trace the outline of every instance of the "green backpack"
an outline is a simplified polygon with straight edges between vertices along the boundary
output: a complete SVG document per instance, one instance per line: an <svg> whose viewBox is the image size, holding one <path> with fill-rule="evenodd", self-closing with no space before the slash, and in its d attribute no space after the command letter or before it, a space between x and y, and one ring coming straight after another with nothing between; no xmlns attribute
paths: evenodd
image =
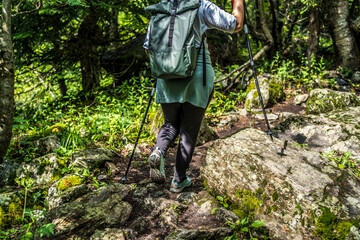
<svg viewBox="0 0 360 240"><path fill-rule="evenodd" d="M146 7L146 11L152 14L150 21L149 46L149 52L151 72L152 76L156 78L160 78L165 80L174 79L185 78L192 75L195 69L198 52L195 46L195 37L193 29L193 25L200 5L200 0L175 0L172 2L168 0L162 0L159 3ZM203 46L203 39L200 45Z"/></svg>

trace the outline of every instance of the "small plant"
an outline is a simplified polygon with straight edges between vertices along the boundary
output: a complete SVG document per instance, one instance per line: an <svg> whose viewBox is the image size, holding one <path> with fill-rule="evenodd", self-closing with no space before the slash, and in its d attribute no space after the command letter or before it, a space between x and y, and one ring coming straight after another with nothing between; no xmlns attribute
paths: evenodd
<svg viewBox="0 0 360 240"><path fill-rule="evenodd" d="M221 196L217 195L219 196L216 196L216 198L219 202L220 204L226 208L230 207L229 206L228 202L230 199L229 195L228 197L227 195L225 198Z"/></svg>
<svg viewBox="0 0 360 240"><path fill-rule="evenodd" d="M238 239L238 235L242 236L245 235L249 235L251 240L255 240L257 238L253 238L252 234L256 229L265 225L265 222L264 222L260 220L255 220L254 222L250 222L249 219L250 218L245 218L240 221L241 220L238 220L234 223L230 222L224 223L227 225L231 228L235 230L235 232L232 236L224 238L226 239L224 240L229 240Z"/></svg>
<svg viewBox="0 0 360 240"><path fill-rule="evenodd" d="M50 235L54 234L54 228L56 225L51 223L47 223L49 224L46 224L40 227L37 231L39 234L41 239L44 236L48 237L49 239Z"/></svg>
<svg viewBox="0 0 360 240"><path fill-rule="evenodd" d="M346 169L346 168L350 169L353 174L354 172L355 177L359 179L360 179L360 161L351 157L352 155L351 153L347 152L333 151L331 151L327 154L325 154L325 157L337 163L339 168L342 169Z"/></svg>
<svg viewBox="0 0 360 240"><path fill-rule="evenodd" d="M15 179L16 183L18 183L18 185L23 186L25 189L25 193L24 204L22 218L24 218L25 214L26 207L27 201L27 195L29 188L30 190L32 186L35 182L35 180L31 178L22 178L20 179Z"/></svg>
<svg viewBox="0 0 360 240"><path fill-rule="evenodd" d="M308 149L308 144L302 143L304 144L302 144L295 142L294 143L295 145L304 149Z"/></svg>

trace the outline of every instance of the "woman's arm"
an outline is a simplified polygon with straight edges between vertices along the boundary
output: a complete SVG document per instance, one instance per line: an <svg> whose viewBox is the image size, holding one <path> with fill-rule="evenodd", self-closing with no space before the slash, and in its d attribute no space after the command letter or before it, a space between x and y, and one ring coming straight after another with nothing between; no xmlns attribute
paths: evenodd
<svg viewBox="0 0 360 240"><path fill-rule="evenodd" d="M236 26L234 32L238 32L242 30L243 26L244 16L244 6L243 1L245 0L233 0L233 10L232 15L234 15L237 21Z"/></svg>

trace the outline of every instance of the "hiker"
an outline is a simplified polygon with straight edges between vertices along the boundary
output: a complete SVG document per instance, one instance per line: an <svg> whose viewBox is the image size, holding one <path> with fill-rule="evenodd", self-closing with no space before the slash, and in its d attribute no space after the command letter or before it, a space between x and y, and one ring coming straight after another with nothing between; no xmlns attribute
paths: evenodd
<svg viewBox="0 0 360 240"><path fill-rule="evenodd" d="M210 53L208 52L206 41L202 40L203 35L207 29L217 29L229 33L239 32L242 28L243 22L243 0L233 0L233 13L229 14L210 1L206 0L201 0L197 15L194 21L193 29L195 33L196 46L199 50L203 44L204 51L198 51L196 66L192 76L180 79L165 80L160 78L157 79L156 92L156 102L161 104L164 117L164 123L159 132L157 140L153 151L149 157L150 169L150 177L155 182L160 183L165 180L164 161L164 157L170 145L174 142L178 135L180 135L176 158L176 164L174 168L174 175L169 189L173 192L180 192L186 187L191 186L191 179L185 174L191 161L202 120L205 114L206 109L212 97L214 89L214 71L211 65ZM143 47L148 55L150 24ZM176 1L180 2L185 0L178 0ZM206 61L203 62L204 55ZM176 0L168 0L172 2ZM202 71L206 68L206 72Z"/></svg>

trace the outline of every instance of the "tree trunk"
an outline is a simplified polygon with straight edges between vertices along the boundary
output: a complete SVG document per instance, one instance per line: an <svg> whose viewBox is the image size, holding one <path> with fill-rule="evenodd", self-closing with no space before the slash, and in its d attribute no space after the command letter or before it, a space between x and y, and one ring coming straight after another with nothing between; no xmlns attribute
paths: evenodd
<svg viewBox="0 0 360 240"><path fill-rule="evenodd" d="M14 60L12 44L11 33L11 0L3 0L1 19L0 38L0 164L3 160L3 158L7 152L8 147L9 147L12 135L12 130L14 111Z"/></svg>
<svg viewBox="0 0 360 240"><path fill-rule="evenodd" d="M79 40L80 54L80 58L82 77L82 84L83 92L86 93L90 92L100 85L99 73L100 65L100 61L96 41L99 31L98 27L96 23L96 17L94 12L90 9L90 13L87 18L85 18L81 25L79 29Z"/></svg>
<svg viewBox="0 0 360 240"><path fill-rule="evenodd" d="M267 44L271 47L271 50L270 55L272 55L273 56L275 52L274 51L273 44L274 46L274 39L270 30L267 24L267 22L266 17L264 11L263 0L256 0L257 4L259 8L258 11L259 9L260 24L263 32L267 40Z"/></svg>
<svg viewBox="0 0 360 240"><path fill-rule="evenodd" d="M331 1L330 14L328 14L332 17L329 17L331 30L332 30L333 41L339 57L339 65L342 67L346 67L351 69L354 71L358 70L360 67L358 59L358 50L355 43L355 39L350 29L349 23L347 21L349 17L348 0L339 0L337 1Z"/></svg>
<svg viewBox="0 0 360 240"><path fill-rule="evenodd" d="M64 77L63 76L59 76L57 79L60 91L62 97L65 97L67 94L67 88Z"/></svg>
<svg viewBox="0 0 360 240"><path fill-rule="evenodd" d="M281 39L282 25L283 25L281 20L279 16L279 0L271 0L270 3L271 10L272 16L272 35L274 38L274 42L275 44L274 49L275 51L279 50L282 46L282 37Z"/></svg>
<svg viewBox="0 0 360 240"><path fill-rule="evenodd" d="M308 66L310 67L312 63L312 56L316 56L318 48L319 42L320 21L320 17L318 9L316 5L315 7L311 7L310 12L309 34L307 54Z"/></svg>

